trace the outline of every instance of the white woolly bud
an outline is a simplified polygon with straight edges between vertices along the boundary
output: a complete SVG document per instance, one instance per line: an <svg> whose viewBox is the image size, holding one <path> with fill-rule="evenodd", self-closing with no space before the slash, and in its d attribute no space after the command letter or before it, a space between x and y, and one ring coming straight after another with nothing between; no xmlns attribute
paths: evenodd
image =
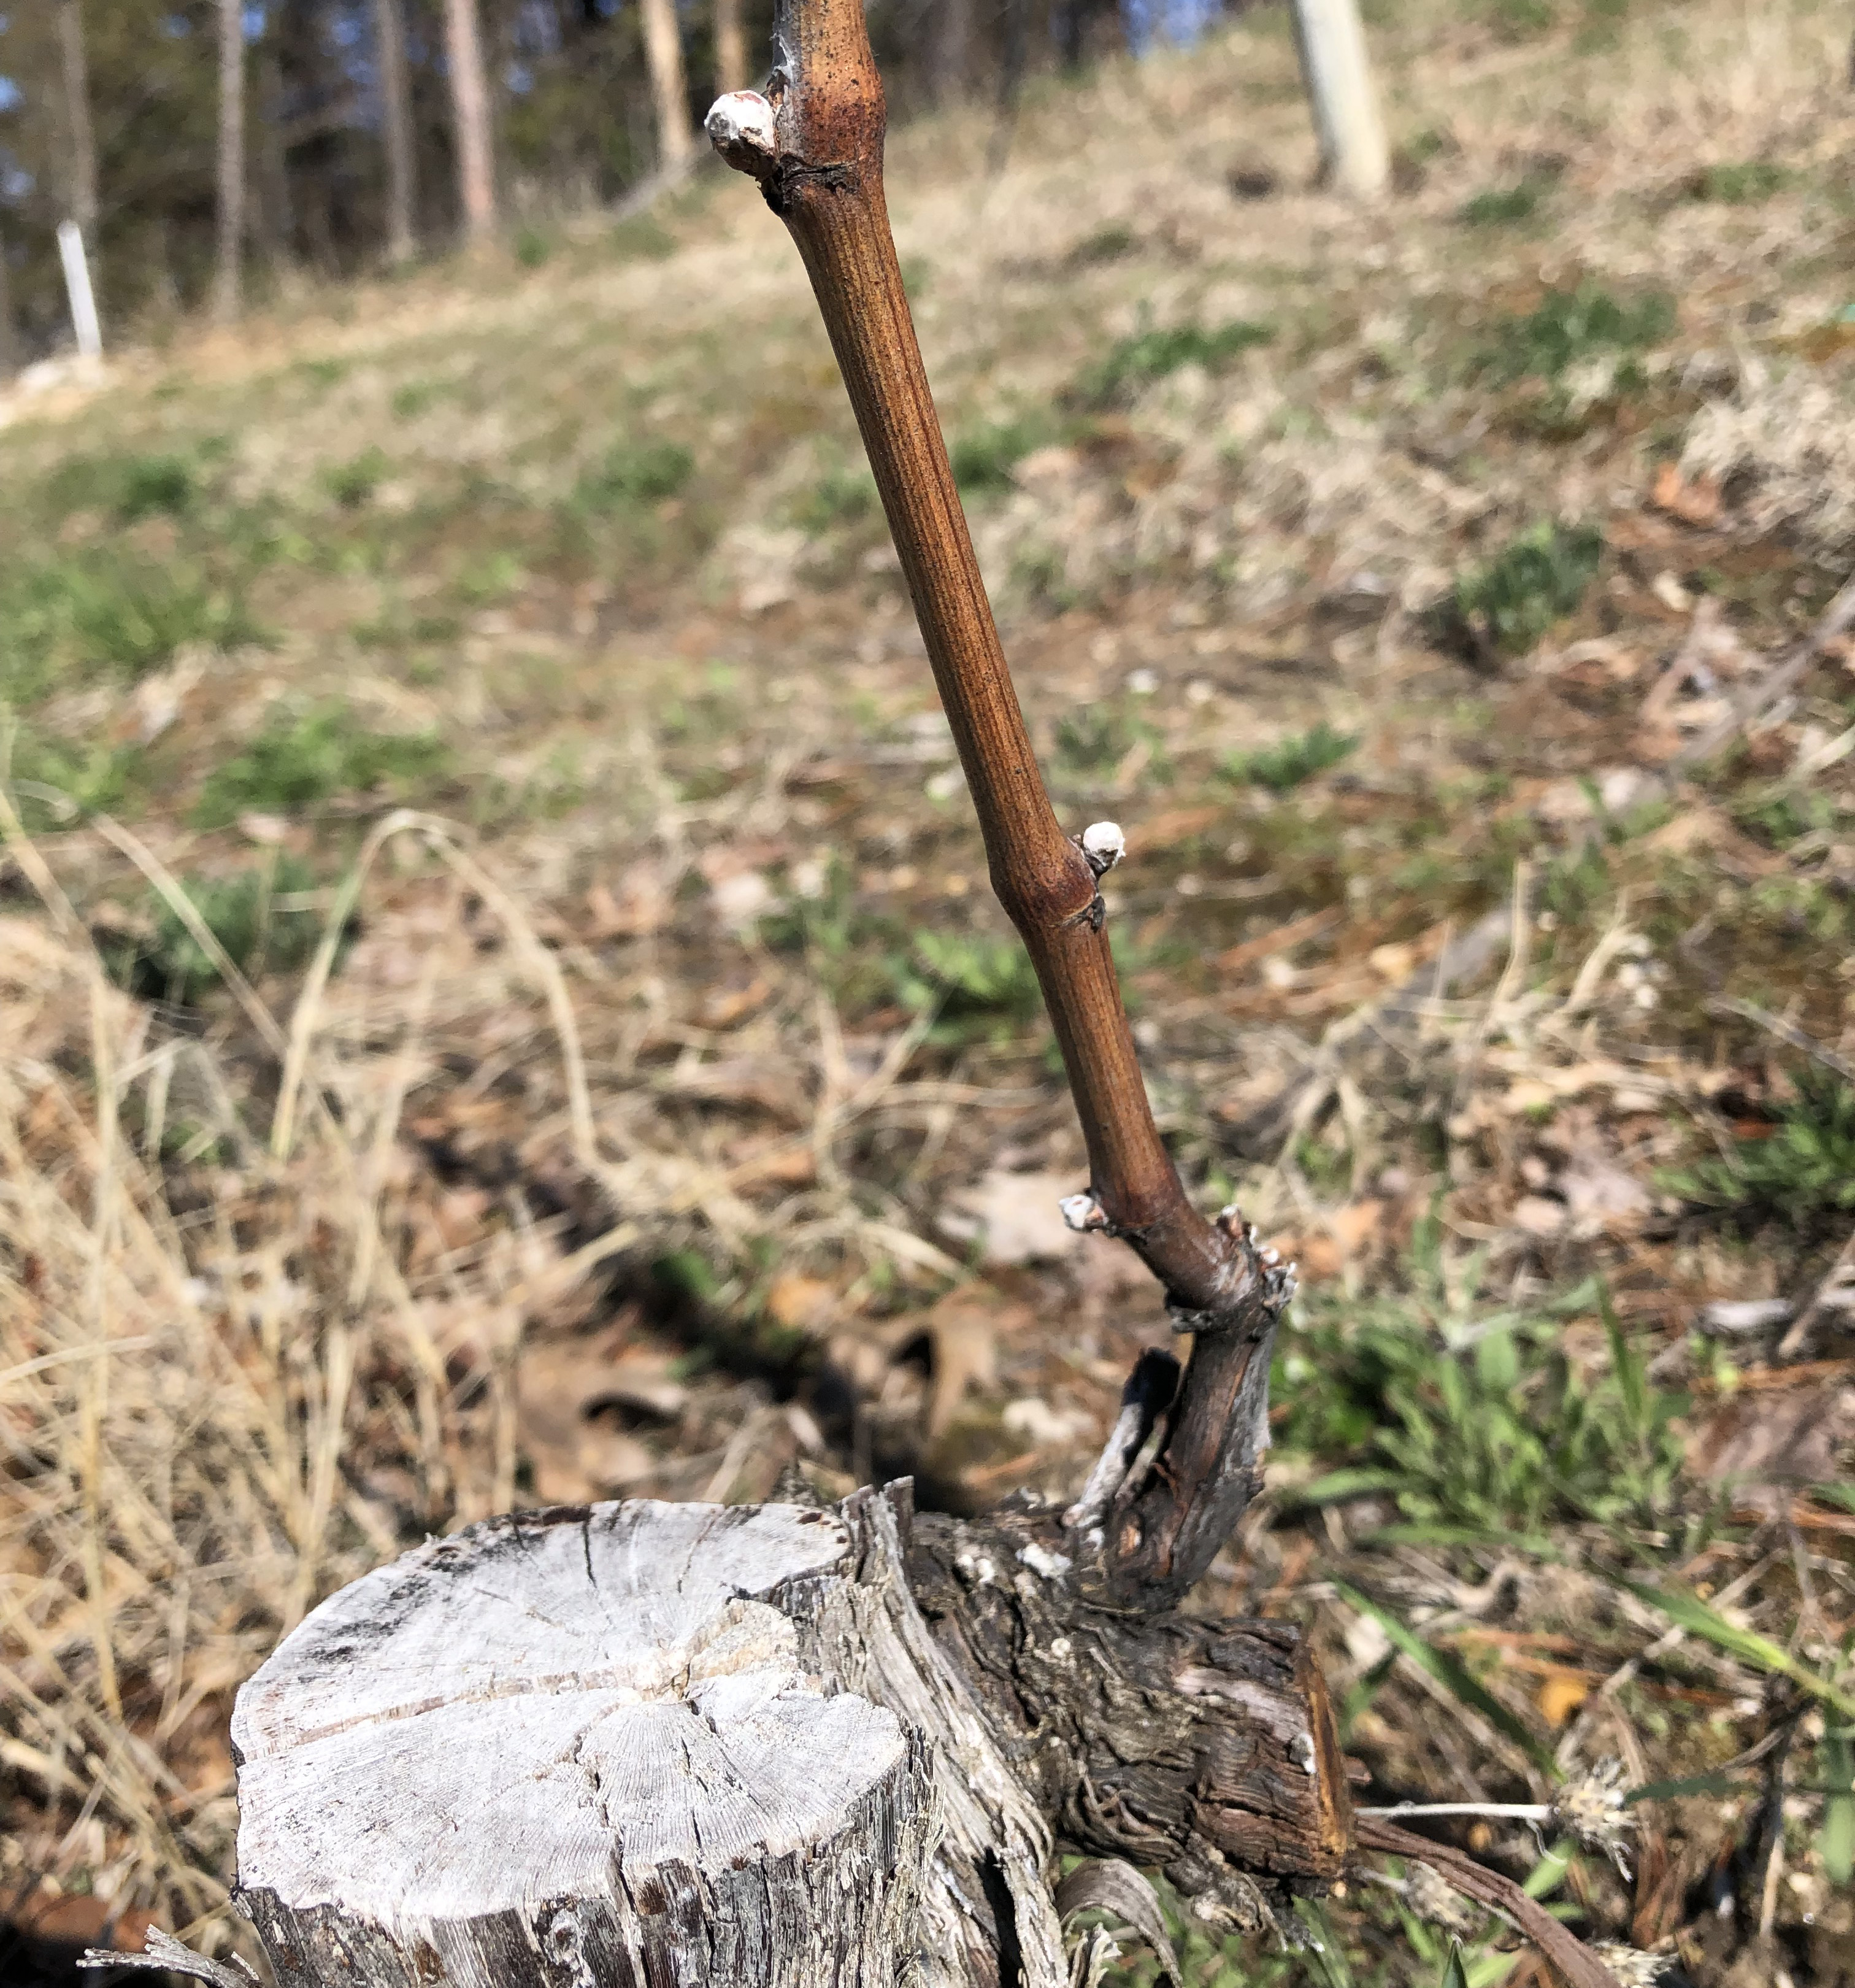
<svg viewBox="0 0 1855 1988"><path fill-rule="evenodd" d="M745 90L725 93L714 103L705 121L705 127L717 150L726 156L738 152L772 157L779 149L774 110L770 101L757 92Z"/></svg>
<svg viewBox="0 0 1855 1988"><path fill-rule="evenodd" d="M1066 1226L1075 1232L1087 1232L1100 1230L1107 1226L1107 1216L1092 1194L1084 1192L1063 1198L1058 1205Z"/></svg>
<svg viewBox="0 0 1855 1988"><path fill-rule="evenodd" d="M1110 820L1093 823L1083 830L1080 845L1097 877L1113 868L1125 856L1127 846L1124 833L1118 824Z"/></svg>

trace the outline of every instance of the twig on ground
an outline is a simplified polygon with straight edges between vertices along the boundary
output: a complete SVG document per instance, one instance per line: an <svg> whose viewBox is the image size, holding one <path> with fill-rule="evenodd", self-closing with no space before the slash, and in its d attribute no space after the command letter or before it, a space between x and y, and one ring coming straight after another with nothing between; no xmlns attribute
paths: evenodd
<svg viewBox="0 0 1855 1988"><path fill-rule="evenodd" d="M1728 1015L1748 1020L1849 1083L1855 1084L1855 1065L1836 1052L1825 1046L1791 1022L1749 1002L1733 997L1716 997L1708 1001L1708 1012L1718 1015Z"/></svg>
<svg viewBox="0 0 1855 1988"><path fill-rule="evenodd" d="M1821 648L1855 625L1855 576L1845 582L1811 629L1741 698L1728 716L1681 749L1667 764L1670 773L1678 773L1705 762L1796 685L1809 671Z"/></svg>
<svg viewBox="0 0 1855 1988"><path fill-rule="evenodd" d="M76 1964L83 1969L142 1969L177 1974L213 1984L213 1988L253 1988L260 1977L239 1958L235 1966L228 1966L196 1953L161 1928L150 1928L147 1936L146 1950L139 1953L93 1949L86 1949Z"/></svg>
<svg viewBox="0 0 1855 1988"><path fill-rule="evenodd" d="M1485 1868L1462 1851L1434 1843L1376 1816L1357 1817L1357 1838L1362 1846L1427 1864L1465 1895L1510 1916L1572 1988L1617 1988L1613 1977L1589 1949L1513 1881Z"/></svg>
<svg viewBox="0 0 1855 1988"><path fill-rule="evenodd" d="M1855 1232L1852 1232L1807 1304L1799 1313L1776 1347L1776 1356L1780 1361L1793 1361L1805 1351L1818 1320L1826 1311L1847 1312L1855 1309Z"/></svg>

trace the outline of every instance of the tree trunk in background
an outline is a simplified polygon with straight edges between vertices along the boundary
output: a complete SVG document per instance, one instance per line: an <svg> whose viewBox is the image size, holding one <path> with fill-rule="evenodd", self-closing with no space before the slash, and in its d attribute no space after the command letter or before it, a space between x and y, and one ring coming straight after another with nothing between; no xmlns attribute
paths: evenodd
<svg viewBox="0 0 1855 1988"><path fill-rule="evenodd" d="M742 16L741 0L715 0L714 23L718 93L727 93L748 88L749 78L748 56Z"/></svg>
<svg viewBox="0 0 1855 1988"><path fill-rule="evenodd" d="M19 353L12 309L5 237L0 235L0 383L9 380L19 368Z"/></svg>
<svg viewBox="0 0 1855 1988"><path fill-rule="evenodd" d="M960 100L969 86L973 24L973 0L941 0L932 28L930 58L930 91L937 105Z"/></svg>
<svg viewBox="0 0 1855 1988"><path fill-rule="evenodd" d="M1389 156L1370 69L1357 0L1294 0L1295 24L1303 73L1319 144L1323 181L1336 190L1360 198L1372 199L1383 193L1389 179Z"/></svg>
<svg viewBox="0 0 1855 1988"><path fill-rule="evenodd" d="M399 0L374 0L374 16L387 171L386 214L388 257L395 265L411 260L416 250L414 226L415 169L404 28Z"/></svg>
<svg viewBox="0 0 1855 1988"><path fill-rule="evenodd" d="M998 103L1002 111L1014 113L1027 66L1029 50L1029 0L1004 0L1002 15L1002 47L998 80Z"/></svg>
<svg viewBox="0 0 1855 1988"><path fill-rule="evenodd" d="M274 280L283 279L294 262L294 224L284 137L284 80L275 23L268 22L256 55L258 85L257 149L255 161L255 230Z"/></svg>
<svg viewBox="0 0 1855 1988"><path fill-rule="evenodd" d="M216 265L213 314L221 323L235 320L240 311L245 222L245 52L243 0L219 0L219 110L217 158Z"/></svg>
<svg viewBox="0 0 1855 1988"><path fill-rule="evenodd" d="M679 27L674 0L640 0L642 28L656 105L660 167L679 167L687 163L694 151L694 134L690 117Z"/></svg>
<svg viewBox="0 0 1855 1988"><path fill-rule="evenodd" d="M66 165L68 213L82 232L90 261L93 287L101 292L95 250L99 206L97 160L91 115L80 0L58 0L58 25L64 90L65 131L67 144Z"/></svg>
<svg viewBox="0 0 1855 1988"><path fill-rule="evenodd" d="M474 243L485 240L495 225L495 204L490 137L490 110L482 58L477 0L445 0L446 56L454 107L460 203L467 239Z"/></svg>

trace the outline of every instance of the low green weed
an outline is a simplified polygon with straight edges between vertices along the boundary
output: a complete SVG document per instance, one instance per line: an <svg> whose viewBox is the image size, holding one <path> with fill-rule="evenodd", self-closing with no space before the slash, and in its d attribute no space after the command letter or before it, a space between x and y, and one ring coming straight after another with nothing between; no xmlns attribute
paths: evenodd
<svg viewBox="0 0 1855 1988"><path fill-rule="evenodd" d="M1346 759L1361 742L1357 735L1340 733L1323 720L1306 732L1286 737L1272 746L1227 754L1219 763L1219 774L1233 783L1257 785L1282 794Z"/></svg>
<svg viewBox="0 0 1855 1988"><path fill-rule="evenodd" d="M569 501L571 509L584 516L607 516L628 509L645 507L674 497L686 485L695 468L694 455L688 448L670 440L626 441L611 448L597 466L581 475Z"/></svg>
<svg viewBox="0 0 1855 1988"><path fill-rule="evenodd" d="M1041 992L1029 955L1016 938L996 938L979 935L924 931L916 934L909 954L891 962L891 980L897 998L910 1009L938 1010L928 1040L955 1045L978 1039L1001 1043L1020 1036L1034 1026L1042 1013Z"/></svg>
<svg viewBox="0 0 1855 1988"><path fill-rule="evenodd" d="M614 223L607 239L611 252L620 259L661 260L675 254L679 245L676 237L650 213L639 213Z"/></svg>
<svg viewBox="0 0 1855 1988"><path fill-rule="evenodd" d="M429 380L416 380L403 383L392 394L390 403L391 411L398 419L413 419L424 413L452 390L444 382Z"/></svg>
<svg viewBox="0 0 1855 1988"><path fill-rule="evenodd" d="M792 522L813 537L822 537L839 526L860 521L873 512L879 499L875 482L866 463L826 471L798 497L789 509Z"/></svg>
<svg viewBox="0 0 1855 1988"><path fill-rule="evenodd" d="M134 680L166 664L181 646L198 642L229 648L260 639L237 590L216 587L182 563L158 565L103 546L76 551L0 573L0 698L23 705L42 697L66 674Z"/></svg>
<svg viewBox="0 0 1855 1988"><path fill-rule="evenodd" d="M1073 396L1086 406L1105 406L1152 382L1195 363L1212 370L1221 370L1242 352L1272 342L1276 334L1272 326L1248 320L1234 320L1212 328L1188 324L1146 330L1121 341L1077 381Z"/></svg>
<svg viewBox="0 0 1855 1988"><path fill-rule="evenodd" d="M73 810L82 815L121 813L140 787L145 758L140 747L93 741L84 746L43 736L22 728L8 735L0 730L0 775L13 790L28 828L63 826Z"/></svg>
<svg viewBox="0 0 1855 1988"><path fill-rule="evenodd" d="M1013 468L1024 457L1056 438L1056 425L1045 415L1032 414L1011 421L986 425L962 434L953 442L949 455L955 481L963 495L970 496L1005 490L1012 487Z"/></svg>
<svg viewBox="0 0 1855 1988"><path fill-rule="evenodd" d="M1557 12L1551 0L1484 0L1483 12L1489 25L1502 39L1515 41L1533 39L1550 32L1557 22Z"/></svg>
<svg viewBox="0 0 1855 1988"><path fill-rule="evenodd" d="M305 864L287 854L230 877L182 879L182 888L206 926L237 967L252 978L266 970L286 971L306 961L321 937L321 919L313 904L315 878ZM123 962L130 985L146 996L186 1006L218 982L219 971L167 901L152 891L147 901L154 932Z"/></svg>
<svg viewBox="0 0 1855 1988"><path fill-rule="evenodd" d="M1096 777L1111 774L1141 745L1157 756L1161 735L1154 726L1134 708L1112 703L1095 703L1076 706L1056 721L1053 735L1057 766L1060 770L1073 776Z"/></svg>
<svg viewBox="0 0 1855 1988"><path fill-rule="evenodd" d="M1745 1225L1774 1220L1799 1228L1823 1215L1855 1208L1855 1090L1832 1074L1810 1067L1799 1073L1794 1097L1782 1106L1768 1136L1736 1144L1729 1157L1712 1156L1664 1177L1665 1186L1691 1202L1727 1213Z"/></svg>
<svg viewBox="0 0 1855 1988"><path fill-rule="evenodd" d="M187 458L171 454L127 455L75 458L62 465L49 480L46 493L48 508L61 516L79 510L106 511L124 524L155 516L181 516L192 508L199 494L196 471Z"/></svg>
<svg viewBox="0 0 1855 1988"><path fill-rule="evenodd" d="M1552 187L1552 181L1542 177L1529 177L1509 186L1485 190L1471 197L1458 211L1458 219L1465 225L1478 228L1519 225L1533 218Z"/></svg>
<svg viewBox="0 0 1855 1988"><path fill-rule="evenodd" d="M1791 176L1783 167L1768 161L1715 164L1698 171L1689 182L1690 196L1696 201L1726 205L1754 205L1772 198L1789 185Z"/></svg>
<svg viewBox="0 0 1855 1988"><path fill-rule="evenodd" d="M1676 325L1674 302L1666 293L1650 292L1634 299L1620 299L1588 279L1573 289L1549 289L1533 311L1499 322L1478 357L1475 370L1500 386L1532 378L1555 383L1580 363L1596 359L1627 358L1667 338Z"/></svg>
<svg viewBox="0 0 1855 1988"><path fill-rule="evenodd" d="M907 940L898 921L864 908L858 901L855 877L849 865L833 859L826 873L823 889L816 896L795 898L760 921L759 936L772 949L804 954L812 970L847 1013L857 1013L890 1003L896 999L895 956Z"/></svg>
<svg viewBox="0 0 1855 1988"><path fill-rule="evenodd" d="M525 225L517 229L512 246L516 259L523 267L531 269L539 268L548 260L552 251L553 243L548 235L532 225Z"/></svg>
<svg viewBox="0 0 1855 1988"><path fill-rule="evenodd" d="M340 795L362 793L383 788L404 793L440 779L451 764L450 750L433 733L384 735L367 730L345 705L326 703L295 715L275 712L248 747L209 774L193 813L197 825L208 829L228 826L245 812L297 814Z"/></svg>
<svg viewBox="0 0 1855 1988"><path fill-rule="evenodd" d="M1132 229L1122 224L1109 224L1079 241L1064 256L1064 262L1072 269L1096 266L1117 261L1132 253L1138 245L1138 238Z"/></svg>
<svg viewBox="0 0 1855 1988"><path fill-rule="evenodd" d="M375 444L346 463L326 471L323 480L330 497L343 509L356 510L365 507L387 476L390 465L384 451Z"/></svg>
<svg viewBox="0 0 1855 1988"><path fill-rule="evenodd" d="M1439 1229L1426 1222L1415 1239L1410 1292L1353 1300L1305 1294L1279 1353L1274 1398L1286 1410L1279 1443L1340 1466L1303 1487L1299 1495L1312 1503L1373 1492L1390 1496L1407 1521L1532 1534L1566 1517L1613 1521L1645 1519L1664 1506L1680 1466L1682 1451L1671 1426L1682 1401L1655 1391L1600 1291L1589 1284L1537 1310L1472 1310L1476 1263L1452 1295L1441 1264ZM1564 1321L1596 1308L1603 1312L1610 1354L1607 1371L1581 1376L1563 1351Z"/></svg>
<svg viewBox="0 0 1855 1988"><path fill-rule="evenodd" d="M1066 555L1059 546L1032 540L1021 546L1013 559L1011 570L1012 583L1031 602L1052 613L1061 613L1076 606L1084 594L1069 580Z"/></svg>
<svg viewBox="0 0 1855 1988"><path fill-rule="evenodd" d="M1593 526L1542 520L1518 536L1493 557L1458 576L1445 618L1478 649L1505 654L1522 654L1543 637L1556 621L1579 608L1597 575L1603 546L1602 533Z"/></svg>

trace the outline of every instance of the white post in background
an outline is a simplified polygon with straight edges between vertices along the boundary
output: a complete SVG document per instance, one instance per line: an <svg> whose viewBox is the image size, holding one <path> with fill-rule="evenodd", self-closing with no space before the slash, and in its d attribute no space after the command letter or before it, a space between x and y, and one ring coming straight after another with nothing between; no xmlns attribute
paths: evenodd
<svg viewBox="0 0 1855 1988"><path fill-rule="evenodd" d="M1387 145L1371 78L1357 0L1294 0L1295 24L1303 69L1320 149L1323 181L1340 191L1361 198L1375 198L1384 192L1390 176Z"/></svg>
<svg viewBox="0 0 1855 1988"><path fill-rule="evenodd" d="M87 362L100 359L102 347L100 330L81 231L75 221L67 219L58 225L57 238L79 355Z"/></svg>

